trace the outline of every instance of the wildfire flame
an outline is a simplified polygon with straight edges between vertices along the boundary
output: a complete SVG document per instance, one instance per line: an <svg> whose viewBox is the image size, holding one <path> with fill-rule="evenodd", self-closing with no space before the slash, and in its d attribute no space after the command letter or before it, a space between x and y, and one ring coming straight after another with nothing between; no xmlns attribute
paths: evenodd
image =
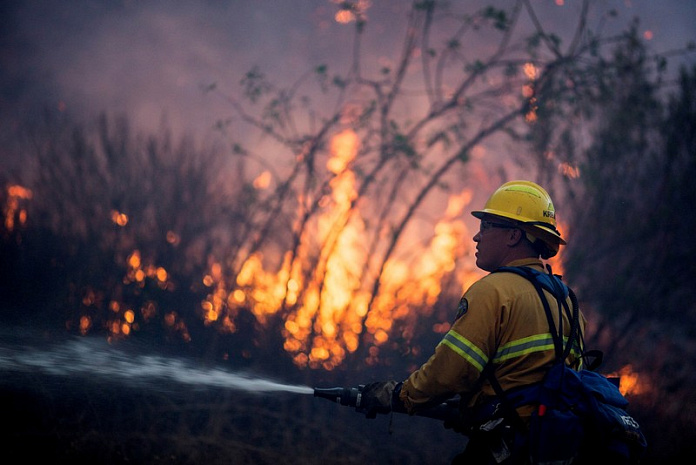
<svg viewBox="0 0 696 465"><path fill-rule="evenodd" d="M5 222L5 227L7 231L13 231L17 223L20 225L25 225L27 218L27 211L22 205L22 200L30 200L33 196L32 191L19 185L9 185L7 188L7 200L4 206L3 211Z"/></svg>
<svg viewBox="0 0 696 465"><path fill-rule="evenodd" d="M326 169L333 174L330 184L331 193L321 201L326 210L303 236L301 246L295 257L287 253L279 271L275 273L264 269L263 254L252 254L242 266L234 284L226 283L221 264L213 261L203 282L211 291L201 305L205 324L215 324L223 331L236 332L235 318L242 309L249 309L261 324L285 306L287 310L282 331L285 350L290 353L297 366L331 370L341 363L348 354L356 351L362 338L370 347L366 362L370 364L379 361L379 348L389 340L396 321L404 322L401 336L408 340L413 334L417 318L416 311L429 312L440 294L442 277L455 269L455 260L472 247L471 237L460 214L473 197L469 190L451 196L443 219L435 225L433 238L414 264L391 258L386 264L382 274L380 292L370 304L371 294L361 279L364 269L370 266L364 222L358 215L351 215L357 194L355 174L350 167L359 149L359 138L353 130L344 130L332 138ZM310 254L310 239L317 241L323 244L336 244L321 251L323 265L308 275L303 266ZM476 270L469 270L458 277L466 287L481 276ZM442 323L437 329L442 332L448 330L448 323Z"/></svg>
<svg viewBox="0 0 696 465"><path fill-rule="evenodd" d="M525 119L528 123L532 123L536 122L537 118L538 102L536 97L535 82L538 76L538 68L532 63L526 63L523 67L523 71L528 80L527 84L523 85L522 92L523 97L529 101L529 110L525 115Z"/></svg>
<svg viewBox="0 0 696 465"><path fill-rule="evenodd" d="M143 288L148 279L163 290L174 290L174 285L169 278L169 274L165 268L151 264L144 264L139 250L134 250L127 258L127 272L123 280L124 285L133 285ZM131 331L140 327L136 319L136 310L125 305L113 299L109 304L109 309L115 314L107 321L106 326L110 333L109 341L130 335ZM176 311L169 311L164 316L165 325L180 335L183 340L190 341L190 335L184 321L179 318ZM158 309L156 303L148 300L140 307L139 311L143 321L148 322L157 315ZM90 316L83 316L80 321L80 332L86 334L92 326ZM128 218L119 212L112 213L112 218L118 225L117 218ZM166 235L169 242L172 234L170 230Z"/></svg>
<svg viewBox="0 0 696 465"><path fill-rule="evenodd" d="M211 257L202 282L207 292L198 309L204 324L226 333L236 333L239 312L250 312L261 326L266 325L272 316L282 313L283 346L298 366L330 370L342 363L348 354L356 352L361 344L366 345L365 363L374 365L380 361L380 348L395 337L408 342L413 338L420 318L430 314L442 291L443 278L456 270L462 293L484 274L472 265L457 268L457 259L472 254L474 243L461 214L473 199L472 191L466 190L450 195L442 218L434 225L429 242L421 245L421 250L408 261L392 256L381 269L373 262L368 246L368 232L356 203L358 182L352 165L360 148L359 136L353 130L345 130L332 136L326 170L331 176L328 192L320 201L321 213L303 230L298 250L285 252L280 265L270 270L262 251L251 254L231 272L232 268ZM167 327L187 341L191 339L186 324L176 310L159 308L157 302L149 301L136 306L114 300L105 303L110 311L105 324L111 339L126 337L141 324L159 316ZM163 267L158 266L136 249L127 256L123 285L142 288L152 283L164 291L175 289L169 272ZM104 294L87 289L82 297L83 313L78 322L79 331L85 335L93 328L94 322L89 309L99 307L104 299ZM31 198L31 190L11 185L6 218L16 218L17 200ZM124 227L130 222L126 213L112 209L109 216L117 226ZM254 188L266 189L270 182L270 174L264 172L253 181ZM166 241L175 246L181 240L175 231L166 231ZM550 260L555 272L562 274L561 254ZM433 330L442 334L450 329L447 321L433 324ZM300 218L311 203L311 199L299 198ZM373 296L373 281L379 273L379 291ZM319 263L314 269L308 270L307 263Z"/></svg>
<svg viewBox="0 0 696 465"><path fill-rule="evenodd" d="M651 386L648 380L634 371L632 365L628 364L620 369L619 371L611 373L606 377L619 377L620 381L619 390L624 396L629 395L638 395L645 394L651 391Z"/></svg>

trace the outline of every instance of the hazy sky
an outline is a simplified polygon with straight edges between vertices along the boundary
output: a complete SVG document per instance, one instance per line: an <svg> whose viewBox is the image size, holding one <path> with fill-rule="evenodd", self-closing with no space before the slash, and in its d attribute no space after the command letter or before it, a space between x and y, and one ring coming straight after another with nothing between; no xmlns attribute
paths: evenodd
<svg viewBox="0 0 696 465"><path fill-rule="evenodd" d="M339 24L332 19L338 7L329 0L210 0L204 1L150 0L3 0L0 4L0 111L3 119L23 118L39 105L63 108L79 115L126 112L142 126L156 127L164 114L173 127L194 131L205 130L230 111L221 98L201 92L201 86L215 82L228 91L234 91L243 73L256 64L273 80L289 82L320 63L329 62L336 72L347 71L353 26ZM641 32L650 31L654 50L660 52L683 46L689 40L696 41L696 0L607 0L599 2L619 10L618 25L626 25L634 15L641 18ZM365 51L377 61L399 51L406 11L411 2L405 0L373 0L368 13L368 30ZM543 16L553 17L555 26L560 29L574 18L580 0L532 0ZM509 4L510 0L490 0L484 3ZM696 53L689 60L696 62Z"/></svg>

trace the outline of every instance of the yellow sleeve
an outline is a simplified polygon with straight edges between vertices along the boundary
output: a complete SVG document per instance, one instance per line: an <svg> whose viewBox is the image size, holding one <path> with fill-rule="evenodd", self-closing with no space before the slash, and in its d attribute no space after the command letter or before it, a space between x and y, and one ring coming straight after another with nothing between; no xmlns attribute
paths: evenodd
<svg viewBox="0 0 696 465"><path fill-rule="evenodd" d="M485 282L479 281L466 292L462 300L466 306L465 312L457 318L449 332L444 336L427 362L409 376L402 386L400 397L409 413L431 406L456 394L467 394L474 389L483 369L496 350L496 338L495 334L499 321L500 298L494 288Z"/></svg>

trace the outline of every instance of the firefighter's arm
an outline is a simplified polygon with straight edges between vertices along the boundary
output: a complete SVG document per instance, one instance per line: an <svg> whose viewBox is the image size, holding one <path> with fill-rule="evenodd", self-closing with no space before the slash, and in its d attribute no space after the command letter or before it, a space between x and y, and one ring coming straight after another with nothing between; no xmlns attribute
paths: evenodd
<svg viewBox="0 0 696 465"><path fill-rule="evenodd" d="M456 374L465 372L466 368L451 350L440 344L430 359L404 381L399 392L399 399L403 404L406 411L411 414L438 404L442 401L466 389L461 382L461 377Z"/></svg>
<svg viewBox="0 0 696 465"><path fill-rule="evenodd" d="M495 349L495 331L498 312L494 310L497 305L496 295L479 282L465 294L468 304L467 311L456 320L451 329L444 337L429 360L409 376L401 388L399 398L407 411L411 413L431 406L456 394L470 393L475 387L482 371Z"/></svg>

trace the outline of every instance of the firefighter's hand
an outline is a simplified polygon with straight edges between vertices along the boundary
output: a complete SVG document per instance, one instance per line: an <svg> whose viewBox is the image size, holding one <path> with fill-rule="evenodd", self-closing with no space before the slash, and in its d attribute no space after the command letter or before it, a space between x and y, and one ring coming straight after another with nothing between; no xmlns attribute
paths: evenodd
<svg viewBox="0 0 696 465"><path fill-rule="evenodd" d="M385 414L391 412L392 408L392 400L394 395L394 391L397 384L395 381L387 381L385 382L374 382L365 385L361 391L360 411L364 412L367 418L375 418L377 413Z"/></svg>

